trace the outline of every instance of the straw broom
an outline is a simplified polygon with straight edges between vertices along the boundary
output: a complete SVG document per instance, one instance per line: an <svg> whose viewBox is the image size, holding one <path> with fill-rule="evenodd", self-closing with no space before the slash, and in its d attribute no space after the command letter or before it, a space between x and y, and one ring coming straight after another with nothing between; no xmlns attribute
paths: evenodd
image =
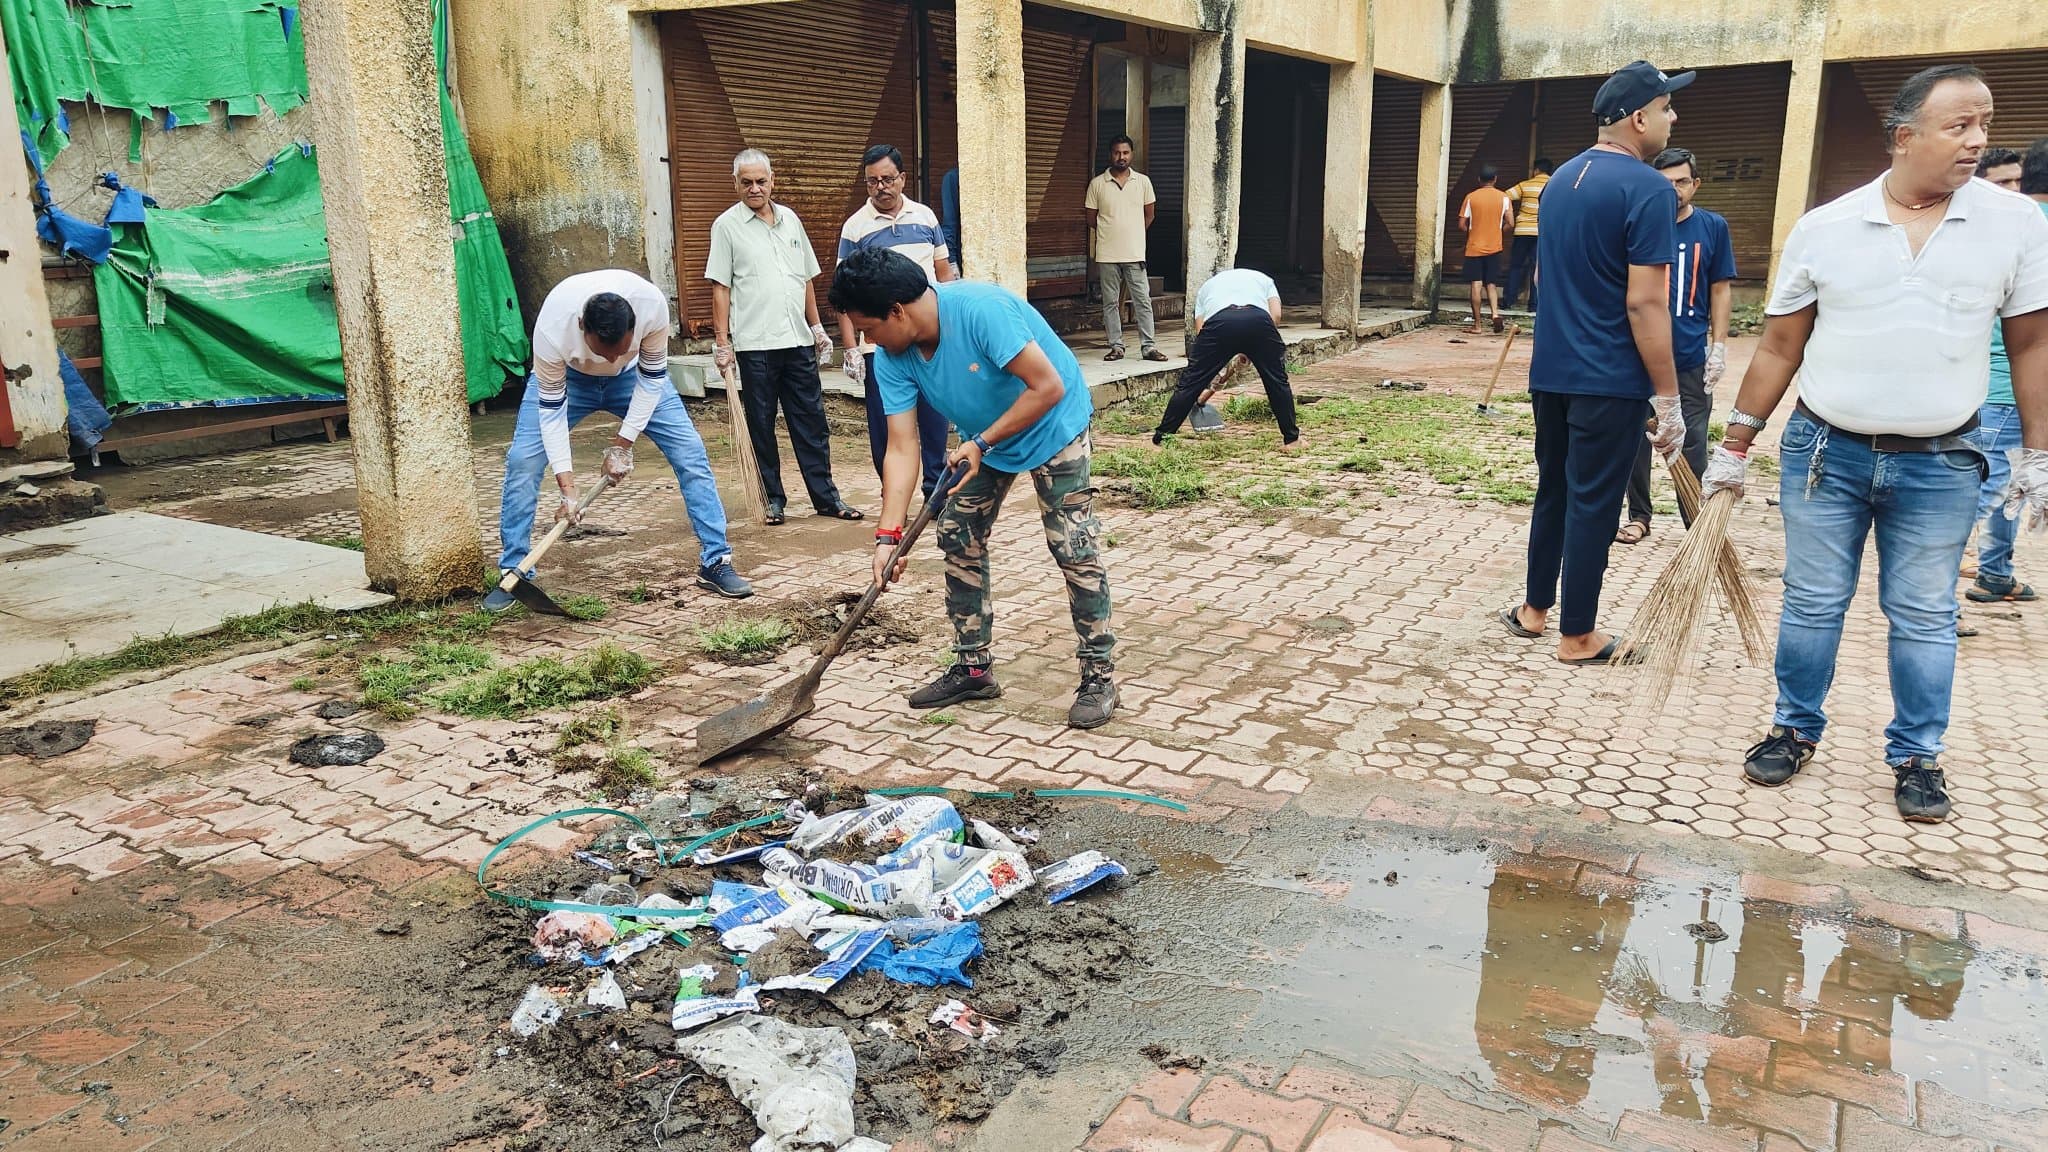
<svg viewBox="0 0 2048 1152"><path fill-rule="evenodd" d="M727 366L721 370L728 407L732 438L751 517L758 522L765 522L766 498L739 394L739 381L735 367Z"/></svg>
<svg viewBox="0 0 2048 1152"><path fill-rule="evenodd" d="M1682 503L1696 511L1678 552L1658 578L1639 609L1617 654L1617 663L1639 663L1644 673L1631 694L1633 712L1644 717L1662 712L1680 675L1688 671L1697 654L1697 637L1716 584L1735 619L1750 658L1762 661L1769 652L1769 642L1740 562L1727 535L1738 496L1725 490L1701 503L1698 481L1682 458L1673 458L1669 466Z"/></svg>

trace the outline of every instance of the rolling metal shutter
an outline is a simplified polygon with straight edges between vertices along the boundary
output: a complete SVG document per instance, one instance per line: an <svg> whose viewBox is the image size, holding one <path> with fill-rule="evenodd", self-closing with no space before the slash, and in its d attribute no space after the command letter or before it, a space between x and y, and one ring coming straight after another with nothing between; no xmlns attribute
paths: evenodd
<svg viewBox="0 0 2048 1152"><path fill-rule="evenodd" d="M1184 105L1152 107L1147 112L1148 176L1152 179L1157 200L1154 226L1149 234L1147 247L1148 271L1165 279L1170 290L1181 290L1185 284L1184 241L1185 237L1184 210L1187 111Z"/></svg>
<svg viewBox="0 0 2048 1152"><path fill-rule="evenodd" d="M1365 274L1378 277L1410 277L1413 269L1421 85L1387 76L1375 76L1367 177L1368 219L1364 258Z"/></svg>
<svg viewBox="0 0 2048 1152"><path fill-rule="evenodd" d="M1081 295L1086 291L1088 240L1085 203L1092 172L1093 72L1093 41L1083 21L1034 8L1026 8L1023 50L1026 93L1026 250L1030 295L1035 298Z"/></svg>
<svg viewBox="0 0 2048 1152"><path fill-rule="evenodd" d="M1825 203L1871 181L1888 166L1881 121L1902 81L1921 69L1943 63L1972 63L1984 71L1993 95L1995 114L1991 144L2024 152L2031 142L2048 135L2048 50L1971 56L1905 57L1830 65L1830 99L1823 133L1817 203Z"/></svg>
<svg viewBox="0 0 2048 1152"><path fill-rule="evenodd" d="M1691 150L1698 159L1700 183L1694 203L1726 217L1729 225L1739 279L1759 281L1767 274L1780 169L1790 75L1787 63L1703 70L1692 86L1676 95L1679 119L1672 130L1671 145Z"/></svg>
<svg viewBox="0 0 2048 1152"><path fill-rule="evenodd" d="M1497 186L1504 191L1520 180L1527 161L1527 151L1535 88L1528 84L1456 85L1452 94L1452 128L1448 178L1448 194L1443 219L1442 253L1445 272L1462 265L1466 235L1457 218L1466 196L1480 186L1479 173L1485 164L1495 164L1499 174ZM1503 236L1503 251L1512 242Z"/></svg>
<svg viewBox="0 0 2048 1152"><path fill-rule="evenodd" d="M702 277L711 224L738 199L731 177L731 157L744 146L761 148L775 164L776 200L797 212L825 271L835 263L840 226L865 197L859 174L859 155L873 143L891 143L901 150L914 188L918 166L917 43L907 4L876 0L815 0L676 13L661 17L670 88L671 177L675 201L679 309L685 329L702 335L711 327L710 284ZM797 50L799 45L830 45L830 54ZM846 68L848 58L871 62L880 67ZM826 310L824 285L818 287L820 309Z"/></svg>

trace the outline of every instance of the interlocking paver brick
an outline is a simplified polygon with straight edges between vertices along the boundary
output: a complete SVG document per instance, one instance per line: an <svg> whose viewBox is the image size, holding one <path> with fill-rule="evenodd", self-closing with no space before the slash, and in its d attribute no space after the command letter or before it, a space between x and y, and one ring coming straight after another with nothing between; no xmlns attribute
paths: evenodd
<svg viewBox="0 0 2048 1152"><path fill-rule="evenodd" d="M1188 1106L1187 1117L1196 1124L1221 1123L1264 1137L1276 1152L1291 1152L1299 1148L1321 1119L1328 1105L1319 1100L1281 1097L1253 1090L1229 1076L1218 1076L1210 1081Z"/></svg>
<svg viewBox="0 0 2048 1152"><path fill-rule="evenodd" d="M1307 1152L1453 1152L1459 1146L1445 1137L1399 1134L1370 1124L1356 1112L1341 1107L1333 1110L1307 1147Z"/></svg>
<svg viewBox="0 0 2048 1152"><path fill-rule="evenodd" d="M1296 1095L1327 1100L1344 1106L1370 1124L1382 1127L1392 1127L1412 1086L1398 1079L1366 1077L1348 1070L1320 1064L1299 1064L1287 1073L1275 1090L1282 1096Z"/></svg>
<svg viewBox="0 0 2048 1152"><path fill-rule="evenodd" d="M1451 1098L1435 1088L1424 1086L1412 1094L1396 1125L1398 1132L1414 1135L1438 1136L1500 1152L1521 1152L1534 1146L1538 1128L1537 1120L1529 1114L1498 1111Z"/></svg>
<svg viewBox="0 0 2048 1152"><path fill-rule="evenodd" d="M1141 1101L1128 1099L1121 1103L1089 1137L1084 1146L1087 1152L1223 1152L1238 1134L1235 1130L1220 1126L1198 1128L1157 1115Z"/></svg>

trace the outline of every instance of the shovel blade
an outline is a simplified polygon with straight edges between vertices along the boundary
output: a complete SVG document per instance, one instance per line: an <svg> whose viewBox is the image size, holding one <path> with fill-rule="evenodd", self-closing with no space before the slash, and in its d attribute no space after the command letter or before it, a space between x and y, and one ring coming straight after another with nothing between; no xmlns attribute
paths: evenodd
<svg viewBox="0 0 2048 1152"><path fill-rule="evenodd" d="M815 709L815 686L798 681L781 687L712 716L701 722L695 732L698 760L701 765L752 746L780 732Z"/></svg>
<svg viewBox="0 0 2048 1152"><path fill-rule="evenodd" d="M515 599L535 614L565 617L569 614L541 588L530 581L523 578L516 580L510 591Z"/></svg>

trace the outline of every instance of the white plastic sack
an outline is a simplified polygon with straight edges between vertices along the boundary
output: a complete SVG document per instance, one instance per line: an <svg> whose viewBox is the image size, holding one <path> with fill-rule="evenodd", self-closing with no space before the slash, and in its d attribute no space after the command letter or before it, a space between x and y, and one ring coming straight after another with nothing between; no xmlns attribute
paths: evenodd
<svg viewBox="0 0 2048 1152"><path fill-rule="evenodd" d="M873 1149L886 1147L871 1141L856 1143L852 1105L856 1064L850 1044L843 1032L832 1028L800 1028L771 1017L749 1016L729 1020L677 1040L678 1052L724 1080L735 1095L751 1112L764 1135L752 1145L752 1152L796 1152L807 1149Z"/></svg>

